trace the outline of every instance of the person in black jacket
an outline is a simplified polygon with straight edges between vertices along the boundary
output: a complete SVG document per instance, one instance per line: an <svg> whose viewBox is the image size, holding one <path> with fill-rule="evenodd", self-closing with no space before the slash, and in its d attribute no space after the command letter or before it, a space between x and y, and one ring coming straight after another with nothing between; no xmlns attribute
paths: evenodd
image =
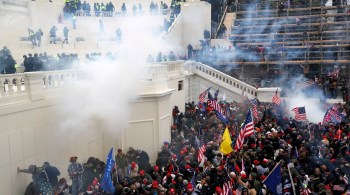
<svg viewBox="0 0 350 195"><path fill-rule="evenodd" d="M48 179L52 187L55 188L55 187L58 183L58 176L60 175L60 171L54 166L50 165L49 162L44 162L43 167L43 168L46 172Z"/></svg>

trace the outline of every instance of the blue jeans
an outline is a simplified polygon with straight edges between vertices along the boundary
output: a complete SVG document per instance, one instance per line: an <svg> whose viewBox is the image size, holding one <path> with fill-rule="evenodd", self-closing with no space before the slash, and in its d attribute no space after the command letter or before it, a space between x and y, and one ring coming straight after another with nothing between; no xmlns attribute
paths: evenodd
<svg viewBox="0 0 350 195"><path fill-rule="evenodd" d="M83 182L80 178L79 180L72 180L72 187L71 185L72 189L72 195L77 195L81 192L83 192Z"/></svg>

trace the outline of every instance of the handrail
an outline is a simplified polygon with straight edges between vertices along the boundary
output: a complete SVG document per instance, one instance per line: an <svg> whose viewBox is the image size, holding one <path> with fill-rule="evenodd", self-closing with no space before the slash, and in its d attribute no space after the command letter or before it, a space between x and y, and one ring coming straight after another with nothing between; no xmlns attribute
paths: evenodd
<svg viewBox="0 0 350 195"><path fill-rule="evenodd" d="M189 64L191 66L193 74L194 73L199 74L203 76L208 79L213 78L218 82L219 81L227 84L231 86L233 86L229 88L233 91L235 89L241 91L237 94L241 94L242 91L244 91L252 97L254 97L256 94L258 90L254 87L240 80L228 75L209 66L198 62L193 62Z"/></svg>

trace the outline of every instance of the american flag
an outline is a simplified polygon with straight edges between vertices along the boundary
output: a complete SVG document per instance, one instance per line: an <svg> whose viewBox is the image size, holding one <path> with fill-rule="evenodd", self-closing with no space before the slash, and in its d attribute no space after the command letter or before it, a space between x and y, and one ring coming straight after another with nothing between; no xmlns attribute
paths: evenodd
<svg viewBox="0 0 350 195"><path fill-rule="evenodd" d="M258 108L259 102L257 98L253 99L252 98L251 102L253 106L252 107L253 115L257 120L258 118Z"/></svg>
<svg viewBox="0 0 350 195"><path fill-rule="evenodd" d="M245 95L243 90L241 96L241 104L243 104L247 106L249 106L249 105L251 102L246 94Z"/></svg>
<svg viewBox="0 0 350 195"><path fill-rule="evenodd" d="M204 142L204 136L203 131L201 128L199 131L200 141L200 142L197 158L199 164L202 160L204 156L204 154L206 150L206 146Z"/></svg>
<svg viewBox="0 0 350 195"><path fill-rule="evenodd" d="M232 189L231 180L226 169L224 169L223 172L223 182L224 180L223 189L223 195L232 195L233 193L232 194Z"/></svg>
<svg viewBox="0 0 350 195"><path fill-rule="evenodd" d="M239 135L237 141L236 140L235 150L239 150L242 146L244 141L244 138L248 137L254 133L254 126L252 113L250 109L249 109L245 120L243 124Z"/></svg>
<svg viewBox="0 0 350 195"><path fill-rule="evenodd" d="M295 113L295 119L298 120L307 120L306 112L305 107L296 107L291 110Z"/></svg>
<svg viewBox="0 0 350 195"><path fill-rule="evenodd" d="M215 91L214 95L214 99L217 100L219 92L219 89Z"/></svg>
<svg viewBox="0 0 350 195"><path fill-rule="evenodd" d="M301 185L300 183L300 189L299 187L300 193L300 195L308 195L312 193L310 189L306 188L308 187L306 186L302 183Z"/></svg>
<svg viewBox="0 0 350 195"><path fill-rule="evenodd" d="M213 108L220 113L223 114L223 111L221 107L217 101L218 100L213 99L209 99L208 102L208 106L212 107Z"/></svg>
<svg viewBox="0 0 350 195"><path fill-rule="evenodd" d="M277 89L275 94L272 99L272 103L276 103L274 104L279 105L281 104L281 100L279 96L278 95L278 89Z"/></svg>
<svg viewBox="0 0 350 195"><path fill-rule="evenodd" d="M212 88L210 87L207 89L199 95L199 102L203 103L205 98L210 90Z"/></svg>

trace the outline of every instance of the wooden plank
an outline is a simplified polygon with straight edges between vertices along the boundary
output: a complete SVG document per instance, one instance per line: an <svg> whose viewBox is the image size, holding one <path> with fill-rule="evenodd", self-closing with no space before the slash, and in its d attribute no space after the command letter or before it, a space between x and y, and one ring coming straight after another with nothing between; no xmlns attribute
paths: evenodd
<svg viewBox="0 0 350 195"><path fill-rule="evenodd" d="M313 41L294 41L278 42L273 42L276 44L282 44L286 45L291 44L302 44L306 42L309 44L312 43L316 44L319 43L349 43L349 40L322 40L324 41L319 40L315 40ZM243 45L268 45L272 43L270 42L252 42L248 43L238 43L236 44L240 46Z"/></svg>
<svg viewBox="0 0 350 195"><path fill-rule="evenodd" d="M286 10L293 11L301 11L318 10L331 10L341 8L350 8L350 5L343 5L339 6L320 6L303 8L286 8L283 10L288 11ZM272 9L268 10L254 10L254 12L259 12L257 13L264 12L277 12L277 9ZM246 14L253 13L250 11L239 11L234 13L241 14ZM245 5L248 6L249 6L249 4Z"/></svg>
<svg viewBox="0 0 350 195"><path fill-rule="evenodd" d="M263 28L280 27L285 27L283 26L290 27L297 27L297 25L295 24L276 24L266 25L264 24L262 25L257 24L253 26L233 26L233 29L242 28L249 28L247 29L256 28ZM300 24L299 26L302 27L306 26L307 28L310 24L310 26L318 26L322 24L323 26L334 25L339 24L344 26L344 23L348 23L350 21L341 21L339 22L325 22L311 23L307 23L305 22Z"/></svg>
<svg viewBox="0 0 350 195"><path fill-rule="evenodd" d="M294 16L290 16L274 17L256 18L244 18L234 20L236 21L253 21L270 20L282 20L296 18L300 18L298 19L304 18L321 17L329 17L342 16L346 16L349 14L345 13L337 13L335 14L322 14L310 15Z"/></svg>
<svg viewBox="0 0 350 195"><path fill-rule="evenodd" d="M254 36L270 36L271 34L271 33L269 34L226 34L227 36L234 37L246 37L251 36L249 37ZM301 35L304 33L302 32L288 32L286 33L273 33L274 36L283 35L283 36L294 35ZM335 31L331 30L333 31L322 31L323 34L331 33L334 34L332 33L350 32L350 30L333 30ZM308 32L308 34L317 34L320 32Z"/></svg>

